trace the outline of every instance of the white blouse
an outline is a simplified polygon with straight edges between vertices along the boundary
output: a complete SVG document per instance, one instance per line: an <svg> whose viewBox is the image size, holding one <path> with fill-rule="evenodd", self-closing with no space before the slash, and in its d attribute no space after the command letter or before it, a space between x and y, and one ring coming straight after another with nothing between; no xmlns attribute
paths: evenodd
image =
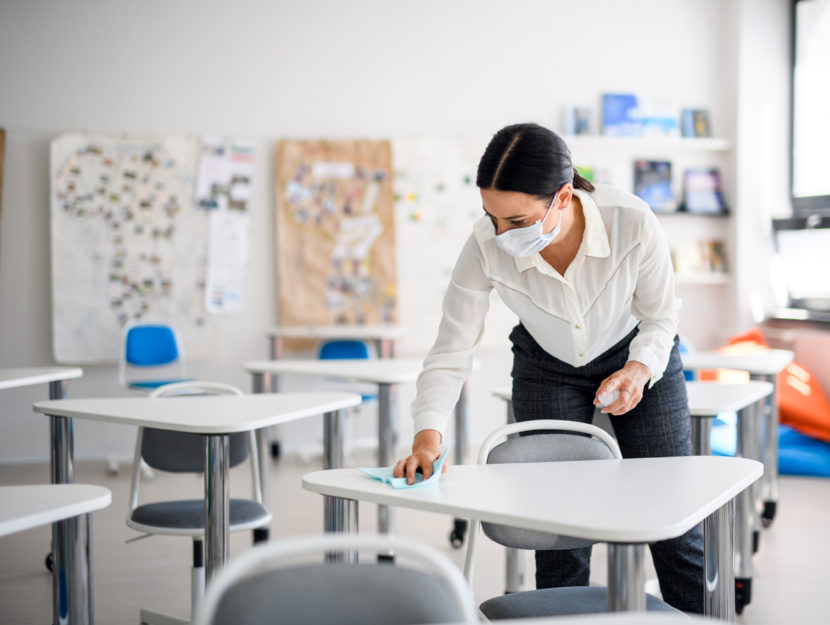
<svg viewBox="0 0 830 625"><path fill-rule="evenodd" d="M596 185L594 193L574 190L582 205L586 225L579 251L562 276L537 253L527 258L514 258L496 246L494 226L486 215L477 222L458 259L443 301L443 315L436 340L427 356L417 382L417 395L411 406L415 430L434 429L443 432L463 384L471 370L474 351L481 339L491 289L495 289L539 345L551 355L577 368L589 363L621 340L639 324L639 331L630 345L628 359L644 363L651 372L650 386L660 379L666 367L677 330L677 309L674 293L674 277L668 245L658 220L645 202L631 194L606 185Z"/></svg>

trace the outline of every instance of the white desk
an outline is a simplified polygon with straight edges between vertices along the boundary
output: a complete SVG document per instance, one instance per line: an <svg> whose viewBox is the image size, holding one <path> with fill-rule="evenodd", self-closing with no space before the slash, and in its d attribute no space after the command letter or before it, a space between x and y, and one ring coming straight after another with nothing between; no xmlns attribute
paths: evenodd
<svg viewBox="0 0 830 625"><path fill-rule="evenodd" d="M767 381L752 380L744 383L729 384L690 381L686 383L691 419L693 453L700 455L712 454L711 443L712 419L721 413L735 411L737 415L737 445L736 456L761 461L761 418L763 411L763 402L773 391L773 385ZM741 614L745 606L750 603L753 572L752 555L757 544L757 510L753 503L757 498L757 482L736 497L735 527L734 540L735 545L736 613Z"/></svg>
<svg viewBox="0 0 830 625"><path fill-rule="evenodd" d="M0 537L51 523L56 526L59 520L61 530L52 532L60 539L63 533L74 530L80 525L88 531L89 525L88 513L108 506L111 502L111 491L105 487L83 484L0 486ZM92 622L93 611L91 598L92 564L89 554L88 533L84 558L73 562L77 567L60 569L54 566L53 578L58 578L58 571L65 571L66 575L74 578L77 587L82 590L81 603L84 609L80 614L68 612L69 605L60 593L67 590L68 585L52 584L53 615L56 623Z"/></svg>
<svg viewBox="0 0 830 625"><path fill-rule="evenodd" d="M778 474L778 429L779 417L777 395L777 375L794 359L792 350L770 349L763 351L740 353L723 353L715 351L695 352L681 355L684 368L693 370L725 368L746 371L751 379L770 382L773 386L773 392L769 395L764 407L764 432L763 459L765 467L765 473L760 485L763 508L760 519L768 527L774 518L779 497Z"/></svg>
<svg viewBox="0 0 830 625"><path fill-rule="evenodd" d="M111 491L105 487L83 484L64 484L56 485L39 485L0 486L0 536L4 536L61 520L85 514L108 506L111 502Z"/></svg>
<svg viewBox="0 0 830 625"><path fill-rule="evenodd" d="M80 570L85 571L91 564L89 560L89 536L86 516L68 521L59 521L53 524L52 535L53 619L55 623L61 622L61 614L67 614L65 599L68 595L65 583L67 563L71 560ZM48 398L55 400L66 397L67 380L79 378L83 373L82 369L76 367L51 366L45 367L0 368L0 390L40 384L48 384ZM92 588L87 584L79 583L73 603L77 610L72 622L90 623L92 616ZM70 481L64 478L55 448L53 444L50 450L52 479L54 483ZM73 432L62 429L64 425L53 421L50 425L52 441L70 439ZM72 532L78 539L70 543L61 538L66 536L70 525L77 526L77 530Z"/></svg>
<svg viewBox="0 0 830 625"><path fill-rule="evenodd" d="M695 615L681 614L666 612L616 612L610 613L564 616L523 618L497 620L498 625L684 625L712 625L711 619ZM458 623L452 625L481 625L481 621L476 623Z"/></svg>
<svg viewBox="0 0 830 625"><path fill-rule="evenodd" d="M83 372L81 368L57 366L53 367L0 368L0 390L45 383L50 383L50 398L55 399L52 395L57 392L64 393L64 387L62 383L67 380L81 377Z"/></svg>
<svg viewBox="0 0 830 625"><path fill-rule="evenodd" d="M242 367L253 376L253 389L264 389L263 376L267 374L292 374L334 378L377 384L378 391L378 466L393 465L395 412L394 390L397 385L415 382L422 368L422 359L408 358L403 359L274 360L245 362ZM342 436L338 436L326 429L324 441L336 440L340 442L339 446L326 445L324 468L340 468L343 463ZM389 510L381 506L378 510L378 526L380 532L387 532L391 524ZM326 426L342 432L342 424L338 422L327 422Z"/></svg>
<svg viewBox="0 0 830 625"><path fill-rule="evenodd" d="M731 537L733 498L762 475L762 465L754 460L706 456L683 457L539 463L460 465L452 467L434 487L396 490L363 474L359 469L341 469L313 472L303 477L303 486L306 490L351 501L350 506L362 501L427 511L594 540L608 542L610 610L615 611L645 608L644 544L679 536L704 520L706 613L725 619L734 618L734 604ZM343 526L331 525L328 530L343 530ZM540 484L544 485L544 496L540 496ZM627 571L635 579L625 579Z"/></svg>
<svg viewBox="0 0 830 625"><path fill-rule="evenodd" d="M72 432L72 419L78 418L201 434L206 437L205 482L206 517L205 526L206 577L208 581L228 557L229 500L227 440L230 433L247 431L321 414L329 415L360 403L360 396L352 393L332 392L286 394L187 396L165 398L129 397L43 401L34 405L34 411L50 416L53 421L66 421L65 431ZM68 478L59 482L72 483L73 445L71 435L68 440L52 441L63 469L59 474Z"/></svg>

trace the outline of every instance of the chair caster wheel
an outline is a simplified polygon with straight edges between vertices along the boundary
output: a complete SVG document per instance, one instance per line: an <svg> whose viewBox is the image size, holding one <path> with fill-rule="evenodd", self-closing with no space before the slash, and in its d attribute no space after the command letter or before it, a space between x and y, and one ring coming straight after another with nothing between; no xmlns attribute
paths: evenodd
<svg viewBox="0 0 830 625"><path fill-rule="evenodd" d="M773 501L764 501L763 510L761 514L761 522L762 526L766 528L771 526L773 520L776 514L777 502Z"/></svg>
<svg viewBox="0 0 830 625"><path fill-rule="evenodd" d="M752 578L735 578L735 612L739 615L741 614L745 606L751 602Z"/></svg>
<svg viewBox="0 0 830 625"><path fill-rule="evenodd" d="M454 519L454 526L449 536L449 541L453 548L458 549L462 547L468 524L467 520L463 519Z"/></svg>
<svg viewBox="0 0 830 625"><path fill-rule="evenodd" d="M53 571L53 566L54 562L53 555L54 554L50 553L45 556L44 564L47 570L51 572Z"/></svg>

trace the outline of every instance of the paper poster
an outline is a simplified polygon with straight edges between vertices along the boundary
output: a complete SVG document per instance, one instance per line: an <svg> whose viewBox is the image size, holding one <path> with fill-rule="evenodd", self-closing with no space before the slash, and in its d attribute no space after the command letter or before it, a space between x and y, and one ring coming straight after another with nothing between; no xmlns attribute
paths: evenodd
<svg viewBox="0 0 830 625"><path fill-rule="evenodd" d="M279 141L276 147L276 226L279 311L281 325L315 325L391 323L397 321L397 302L394 210L390 144L386 141Z"/></svg>
<svg viewBox="0 0 830 625"><path fill-rule="evenodd" d="M242 294L249 254L249 205L253 164L253 146L252 142L205 136L202 140L197 187L197 201L199 206L209 212L210 223L205 298L205 309L211 313L229 313L240 312L242 305Z"/></svg>
<svg viewBox="0 0 830 625"><path fill-rule="evenodd" d="M473 224L484 215L480 193L475 181L478 163L489 140L489 136L465 137L426 137L394 140L393 145L395 168L395 198L400 262L399 285L400 325L407 329L399 347L406 352L426 352L434 341L442 314L442 301L460 251L473 230ZM504 346L517 318L493 292L482 341L483 347Z"/></svg>
<svg viewBox="0 0 830 625"><path fill-rule="evenodd" d="M54 352L57 362L76 363L117 362L120 349L122 328L129 321L161 319L173 322L180 332L189 355L199 355L206 347L207 322L204 304L205 273L208 227L208 211L198 208L194 199L196 167L199 150L199 139L184 137L140 138L66 134L51 143L51 224Z"/></svg>

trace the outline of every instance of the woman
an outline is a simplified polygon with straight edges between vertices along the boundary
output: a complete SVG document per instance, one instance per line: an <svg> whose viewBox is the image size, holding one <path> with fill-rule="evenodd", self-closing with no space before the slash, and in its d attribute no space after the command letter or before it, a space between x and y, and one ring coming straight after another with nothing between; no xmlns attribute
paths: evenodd
<svg viewBox="0 0 830 625"><path fill-rule="evenodd" d="M560 418L590 423L597 404L608 413L624 458L690 455L690 418L676 335L677 321L672 267L667 243L657 219L645 203L633 195L605 185L593 185L574 171L568 147L558 135L536 124L518 124L503 128L493 137L480 160L477 176L485 214L476 224L457 261L445 298L438 336L424 363L412 409L416 429L411 455L395 465L395 475L413 481L418 467L429 477L432 461L439 457L444 427L472 366L473 353L481 338L491 288L495 290L521 321L510 334L514 358L512 400L516 421ZM664 600L680 610L703 612L703 542L699 527L679 538L650 545ZM588 584L589 580L590 548L536 552L536 588Z"/></svg>

